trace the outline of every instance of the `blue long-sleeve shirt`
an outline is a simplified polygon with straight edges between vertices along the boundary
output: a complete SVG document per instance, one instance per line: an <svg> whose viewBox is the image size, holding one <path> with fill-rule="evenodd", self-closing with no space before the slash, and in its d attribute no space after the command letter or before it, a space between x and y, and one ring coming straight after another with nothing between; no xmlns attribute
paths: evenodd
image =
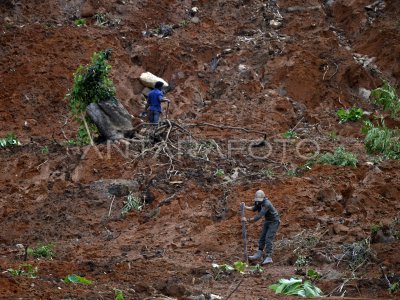
<svg viewBox="0 0 400 300"><path fill-rule="evenodd" d="M253 218L253 222L255 222L262 218L264 216L265 216L265 220L270 221L279 221L280 219L279 214L275 207L272 204L268 198L264 198L264 200L263 201L259 203L255 202L255 204L253 207L253 211L256 212L257 210L258 214Z"/></svg>
<svg viewBox="0 0 400 300"><path fill-rule="evenodd" d="M147 104L149 108L150 111L153 111L162 112L161 103L162 100L164 95L162 91L156 88L155 87L148 95L148 100Z"/></svg>

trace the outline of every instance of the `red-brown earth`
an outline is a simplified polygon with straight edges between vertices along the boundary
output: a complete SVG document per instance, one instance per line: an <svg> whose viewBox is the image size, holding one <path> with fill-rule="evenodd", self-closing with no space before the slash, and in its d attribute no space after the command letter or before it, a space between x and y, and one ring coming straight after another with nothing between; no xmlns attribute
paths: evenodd
<svg viewBox="0 0 400 300"><path fill-rule="evenodd" d="M347 297L352 299L397 298L398 294L389 294L384 273L393 284L400 278L399 232L400 162L390 160L382 161L366 153L360 122L338 124L336 109L357 106L371 113L382 113L381 109L360 96L359 89L376 89L384 78L397 87L400 82L400 6L398 1L377 1L371 9L372 0L291 0L273 1L241 0L211 1L73 0L26 1L6 0L0 2L0 137L14 131L23 146L1 149L0 200L1 229L0 240L0 299L114 299L114 288L120 289L127 299L210 299L212 294L231 299L290 299L266 288L281 278L295 277L298 256L307 256L310 268L322 273L316 283L326 295ZM66 95L72 86L73 73L79 65L89 63L92 53L107 48L114 50L110 62L118 98L135 118L144 108L140 95L143 88L138 79L142 72L149 71L162 77L172 85L170 118L183 125L204 123L252 129L252 132L207 126L187 127L198 141L214 140L219 146L219 151L207 144L191 153L184 151L171 162L163 153L148 152L138 157L137 146L127 148L122 144L79 147L65 145L65 139L74 139L78 125L72 120ZM281 214L282 223L275 241L274 263L265 267L262 274L216 274L211 263L230 264L243 259L243 245L239 209L242 200L250 205L257 189L263 189ZM339 145L358 155L358 167L316 165L293 176L293 170L304 164L315 151L334 151ZM29 254L26 262L39 269L37 278L13 277L7 270L25 264L17 244L33 247L42 243L53 243L56 254L53 259L35 259ZM370 241L372 257L353 272L343 257L345 247L364 240ZM120 215L128 190L148 203L142 211ZM176 25L171 36L165 37L143 35L146 30L158 28L162 24ZM248 225L249 252L256 251L260 223ZM66 284L60 280L70 274L78 274L94 281L93 285ZM266 147L247 148L248 142L263 138L257 131L267 133ZM283 139L282 134L291 128L298 133L296 139ZM375 225L384 225L382 230L371 240L371 228ZM99 27L94 17L103 15L109 22ZM73 21L86 16L87 26L77 27ZM198 7L198 20L191 20L191 7ZM112 187L122 189L121 196L111 197ZM360 64L360 57L374 58L371 64ZM214 175L218 169L224 170L225 178ZM392 126L399 125L398 120L390 120Z"/></svg>

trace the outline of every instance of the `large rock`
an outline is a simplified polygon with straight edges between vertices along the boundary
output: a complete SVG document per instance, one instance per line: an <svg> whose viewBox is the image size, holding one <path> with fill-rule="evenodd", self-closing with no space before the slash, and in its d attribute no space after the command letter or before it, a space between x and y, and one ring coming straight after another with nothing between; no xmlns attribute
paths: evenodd
<svg viewBox="0 0 400 300"><path fill-rule="evenodd" d="M87 107L86 112L97 127L99 131L101 140L117 140L125 138L130 138L133 134L132 117L122 104L116 100L110 100L97 103L92 103Z"/></svg>
<svg viewBox="0 0 400 300"><path fill-rule="evenodd" d="M164 83L164 87L168 87L169 86L167 82L163 79L149 72L146 72L141 74L139 79L144 86L150 88L154 88L156 82L160 81Z"/></svg>

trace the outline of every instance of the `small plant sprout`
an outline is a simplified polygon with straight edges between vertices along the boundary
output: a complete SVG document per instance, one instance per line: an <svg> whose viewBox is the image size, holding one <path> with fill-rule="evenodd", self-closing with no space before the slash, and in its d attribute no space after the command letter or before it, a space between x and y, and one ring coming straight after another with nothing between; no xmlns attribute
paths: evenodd
<svg viewBox="0 0 400 300"><path fill-rule="evenodd" d="M46 155L49 154L49 150L48 146L44 146L43 148L42 146L41 153Z"/></svg>
<svg viewBox="0 0 400 300"><path fill-rule="evenodd" d="M298 295L298 296L310 298L315 297L320 297L323 295L322 291L311 282L307 280L303 282L302 279L290 278L292 279L281 279L275 284L268 286L272 290L277 294L292 295Z"/></svg>
<svg viewBox="0 0 400 300"><path fill-rule="evenodd" d="M123 300L125 299L124 296L123 292L120 290L116 288L115 287L114 292L115 300Z"/></svg>
<svg viewBox="0 0 400 300"><path fill-rule="evenodd" d="M224 170L222 169L217 169L214 174L216 177L223 177L225 174Z"/></svg>
<svg viewBox="0 0 400 300"><path fill-rule="evenodd" d="M293 130L290 130L286 131L284 134L283 132L283 137L286 139L293 139L297 138L297 133Z"/></svg>
<svg viewBox="0 0 400 300"><path fill-rule="evenodd" d="M74 21L75 26L79 27L86 26L86 19L82 18L80 19L78 19Z"/></svg>
<svg viewBox="0 0 400 300"><path fill-rule="evenodd" d="M122 215L126 215L128 213L133 210L140 212L144 207L145 206L145 202L140 200L138 197L136 197L130 192L126 199L124 207L122 209Z"/></svg>

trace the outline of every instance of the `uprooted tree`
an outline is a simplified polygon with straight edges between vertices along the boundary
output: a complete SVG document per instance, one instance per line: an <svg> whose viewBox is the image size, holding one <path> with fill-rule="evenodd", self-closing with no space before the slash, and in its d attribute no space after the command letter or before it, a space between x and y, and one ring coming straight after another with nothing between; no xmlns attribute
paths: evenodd
<svg viewBox="0 0 400 300"><path fill-rule="evenodd" d="M74 118L79 124L79 129L77 135L77 145L85 145L93 142L92 136L98 133L98 140L102 141L107 140L117 140L123 138L131 137L132 133L132 117L122 104L117 100L114 85L112 81L109 77L109 72L111 68L107 61L112 53L111 49L106 50L94 53L90 64L85 66L80 65L74 75L74 81L72 90L67 95L70 101L71 112Z"/></svg>

